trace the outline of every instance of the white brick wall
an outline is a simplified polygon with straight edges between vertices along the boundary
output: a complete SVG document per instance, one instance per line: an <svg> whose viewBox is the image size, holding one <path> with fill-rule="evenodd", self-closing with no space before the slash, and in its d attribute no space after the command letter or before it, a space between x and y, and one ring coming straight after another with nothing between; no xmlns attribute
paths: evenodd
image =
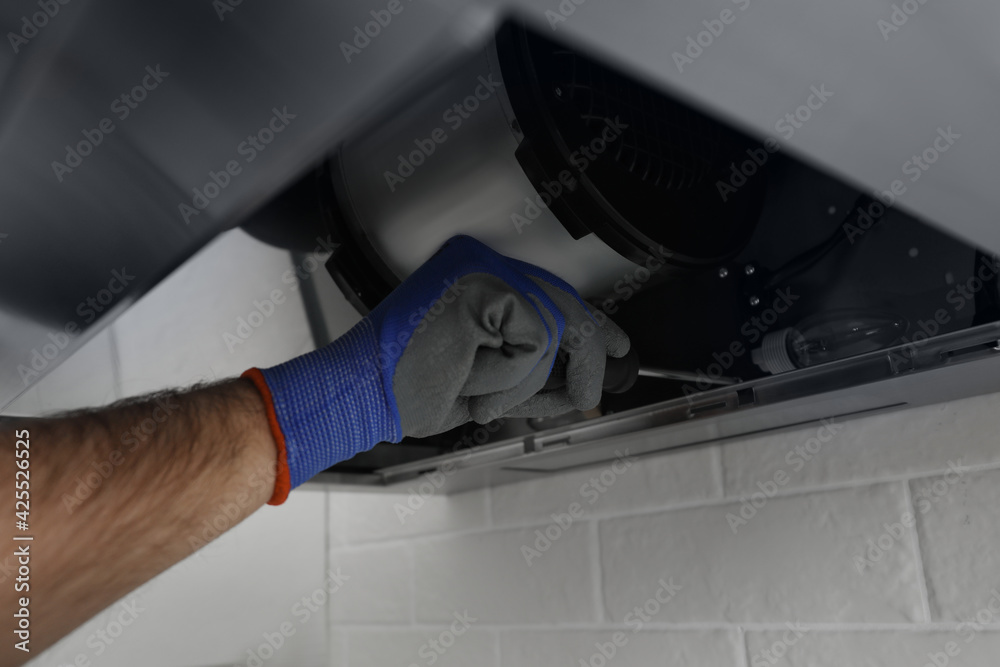
<svg viewBox="0 0 1000 667"><path fill-rule="evenodd" d="M387 553L409 547L414 561L393 563L382 575L393 580L404 570L412 576L414 615L404 623L366 616L368 604L337 617L330 666L436 665L416 648L446 631L450 613L467 611L477 619L475 634L455 638L455 651L469 652L463 663L494 667L640 665L831 667L921 667L928 664L980 667L997 664L1000 642L1000 394L834 424L832 428L812 427L639 460L590 504L580 490L601 468L564 474L460 496L435 499L402 526L390 510L398 496L363 496L366 515L380 524L334 537L331 558L358 557L360 545L382 544ZM587 513L564 529L550 515L564 512L572 502L581 502ZM355 495L330 494L331 517L346 511L340 503L359 509ZM406 652L383 647L375 637L391 645L411 647ZM680 587L669 600L663 585ZM549 529L551 547L537 536ZM490 514L475 521L485 503ZM380 556L367 565L385 566Z"/></svg>
<svg viewBox="0 0 1000 667"><path fill-rule="evenodd" d="M93 665L233 665L290 614L293 603L321 587L325 571L338 568L351 579L265 666L326 664L339 667L556 667L645 667L651 665L726 667L985 667L998 664L1000 640L1000 394L851 421L824 430L816 426L637 460L602 493L587 484L602 468L568 473L514 485L431 499L402 522L393 507L406 496L318 489L297 491L287 506L259 512L197 559L173 569L143 589L148 613ZM224 378L254 364L276 362L310 346L300 305L291 299L279 319L232 355L221 343L221 332L259 296L268 292L288 265L288 256L234 233L203 251L196 268L173 276L115 325L115 337L101 336L20 402L27 413L95 402L186 381L203 372ZM85 640L105 614L38 659L37 666L68 663L81 653L94 657ZM551 518L579 502L586 514L563 528ZM201 285L230 284L226 300ZM170 307L183 295L183 313Z"/></svg>

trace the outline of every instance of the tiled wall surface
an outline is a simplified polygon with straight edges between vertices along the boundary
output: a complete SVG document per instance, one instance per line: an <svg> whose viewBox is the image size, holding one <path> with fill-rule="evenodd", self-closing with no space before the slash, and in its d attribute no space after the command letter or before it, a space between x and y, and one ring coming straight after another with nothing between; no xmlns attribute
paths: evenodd
<svg viewBox="0 0 1000 667"><path fill-rule="evenodd" d="M281 508L265 507L242 524L102 613L30 663L34 667L78 666L111 667L182 667L246 664L265 639L289 621L296 632L263 664L279 667L325 664L328 653L329 610L325 604L306 615L300 601L323 587L327 574L327 491L303 487ZM4 412L31 415L100 404L162 388L235 376L250 366L276 363L313 348L300 297L281 277L292 266L288 253L265 246L238 231L221 236L137 303L108 328L24 394ZM243 343L227 346L222 334L236 330L237 318L245 316L275 289L282 289L287 295L274 314ZM132 611L121 618L129 625L118 624L126 605ZM345 313L345 325L351 325L350 313Z"/></svg>
<svg viewBox="0 0 1000 667"><path fill-rule="evenodd" d="M321 604L290 642L257 665L553 667L681 665L724 667L924 667L996 665L1000 648L1000 394L769 435L507 486L446 497L429 496L414 514L398 511L408 496L303 488L282 508L266 508L204 552L161 576L141 591L147 614L98 658L86 639L111 617L104 614L32 664L67 665L82 651L97 665L255 665L251 654L282 621L300 622L293 606L321 588L329 571L346 577L340 589ZM221 330L279 282L288 255L261 246L236 232L217 243L117 322L108 340L94 339L92 359L111 361L119 376L93 377L94 394L74 390L64 399L50 379L21 404L26 412L85 400L101 401L182 381L207 369L217 378L292 356L311 345L298 302L290 300L286 314L232 355L221 342ZM85 354L55 372L82 378ZM226 299L199 284L230 279ZM166 308L179 293L188 298L183 314ZM345 305L345 328L353 321Z"/></svg>
<svg viewBox="0 0 1000 667"><path fill-rule="evenodd" d="M433 664L468 665L468 651L475 651L477 663L500 666L601 665L865 666L992 665L1000 654L1000 396L994 395L639 460L595 498L588 480L612 479L608 467L431 501L403 524L391 511L404 498L330 492L331 561L364 569L369 594L404 601L376 613L373 603L358 605L354 597L336 599L331 666L429 665L437 651L424 643L447 635L454 612L477 618L475 625ZM567 508L575 501L587 507L585 516L568 521ZM360 516L378 517L379 528L359 525Z"/></svg>

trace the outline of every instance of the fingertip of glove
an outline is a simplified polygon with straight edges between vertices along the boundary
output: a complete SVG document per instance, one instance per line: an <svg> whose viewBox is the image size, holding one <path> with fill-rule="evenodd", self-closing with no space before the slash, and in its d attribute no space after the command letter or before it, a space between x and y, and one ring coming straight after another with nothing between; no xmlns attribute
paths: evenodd
<svg viewBox="0 0 1000 667"><path fill-rule="evenodd" d="M618 359L627 356L631 349L631 341L626 335L623 339L617 338L609 339L606 346L607 356Z"/></svg>
<svg viewBox="0 0 1000 667"><path fill-rule="evenodd" d="M480 425L486 425L505 416L505 412L495 402L483 400L480 401L470 400L468 407L469 415L470 419Z"/></svg>
<svg viewBox="0 0 1000 667"><path fill-rule="evenodd" d="M583 391L575 392L571 392L571 398L574 409L583 412L595 408L600 404L602 396L602 389L600 384L588 385Z"/></svg>

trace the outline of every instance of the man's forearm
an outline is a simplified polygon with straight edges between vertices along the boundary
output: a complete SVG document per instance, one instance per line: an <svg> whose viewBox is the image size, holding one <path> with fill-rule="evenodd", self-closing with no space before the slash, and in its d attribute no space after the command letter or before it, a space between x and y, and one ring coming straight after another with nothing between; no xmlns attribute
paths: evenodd
<svg viewBox="0 0 1000 667"><path fill-rule="evenodd" d="M5 619L0 663L13 664L24 662L110 604L204 545L206 520L214 535L225 531L267 502L273 492L277 454L261 397L249 380L235 380L182 393L161 394L117 404L105 409L76 413L52 419L0 420L0 491L7 537L0 563L10 556L16 573L15 545L30 545L30 591L15 592L14 573L0 584L0 599ZM27 531L15 530L15 446L26 430L30 441L30 523ZM20 597L30 597L30 654L16 649L12 614ZM13 542L14 536L33 536L33 541Z"/></svg>

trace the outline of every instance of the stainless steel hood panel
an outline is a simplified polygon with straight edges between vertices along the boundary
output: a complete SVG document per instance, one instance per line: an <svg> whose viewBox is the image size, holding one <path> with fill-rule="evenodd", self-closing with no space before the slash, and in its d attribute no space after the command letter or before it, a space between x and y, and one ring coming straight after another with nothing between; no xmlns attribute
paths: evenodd
<svg viewBox="0 0 1000 667"><path fill-rule="evenodd" d="M856 184L883 190L898 178L908 187L899 204L975 244L1000 252L1000 194L993 184L1000 144L995 111L1000 103L1000 40L1000 4L986 0L965 1L961 6L925 3L896 30L883 33L878 21L890 22L894 0L840 0L831 3L818 0L729 0L713 2L639 0L624 2L586 2L564 22L554 21L557 33L577 39L606 56L762 135L773 135L789 147ZM902 172L903 164L932 144L940 126L962 134L962 139L914 183ZM811 87L822 85L834 92L834 97L789 139L776 132L775 124L806 101ZM736 18L681 72L672 54L684 53L691 39L728 8ZM545 10L556 10L556 2L522 3L536 9L533 15L545 21Z"/></svg>
<svg viewBox="0 0 1000 667"><path fill-rule="evenodd" d="M220 18L210 2L137 4L116 0L75 0L63 6L23 44L0 55L4 89L0 105L0 188L5 206L0 245L0 407L27 387L17 370L71 322L85 332L59 350L45 372L214 235L237 222L330 149L353 125L430 63L462 47L480 23L479 7L513 7L507 3L404 3L404 11L348 64L340 48L371 16L368 2L240 4ZM516 6L543 27L588 46L760 134L775 134L775 122L804 102L811 85L824 85L836 95L787 145L852 181L881 189L902 178L903 163L932 143L938 128L952 127L962 138L908 189L900 204L984 247L1000 252L1000 227L994 223L1000 192L993 182L1000 137L994 126L1000 95L996 72L1000 71L1000 5L982 0L955 8L926 4L885 40L876 22L890 17L892 2L746 1L717 3L589 0L563 18L556 1L522 2ZM289 126L188 225L177 208L231 160L240 160L239 143L266 125L276 107L296 116ZM60 183L51 165L107 117L116 128ZM681 72L672 57L726 8L737 18ZM170 75L122 120L110 109L113 100L136 85L158 64ZM92 318L78 310L88 298L101 299L115 271L123 268L136 277ZM37 3L12 3L0 8L2 25L17 33L38 9Z"/></svg>
<svg viewBox="0 0 1000 667"><path fill-rule="evenodd" d="M367 3L242 3L220 18L211 2L133 3L113 0L64 4L41 28L24 29L28 43L0 52L4 94L0 103L0 197L5 207L0 238L0 409L79 346L119 312L207 242L268 199L330 148L344 128L410 73L406 64L429 63L462 45L465 35L445 27L457 12L429 3L413 3L348 65L338 43L371 18ZM0 23L17 34L39 9L36 3L6 3L0 11ZM267 127L276 110L295 116L260 152L245 143L247 136ZM194 206L192 188L204 189L212 171L225 186L204 210L186 218L179 205ZM79 162L66 151L83 140L95 145ZM136 95L138 103L119 99L145 80L148 87ZM226 177L226 164L235 161L240 173ZM112 283L115 270L131 277ZM152 78L147 67L161 72Z"/></svg>
<svg viewBox="0 0 1000 667"><path fill-rule="evenodd" d="M896 362L905 352L906 346L701 394L695 402L679 399L581 422L535 435L522 436L418 462L385 468L368 477L325 472L317 480L404 493L421 493L420 484L431 484L436 492L453 493L485 485L496 485L530 479L546 474L613 461L623 453L638 456L817 423L821 420L840 421L889 410L927 405L968 396L1000 391L1000 323L942 337L925 346L917 346L914 367L900 368ZM916 378L914 369L927 365Z"/></svg>

